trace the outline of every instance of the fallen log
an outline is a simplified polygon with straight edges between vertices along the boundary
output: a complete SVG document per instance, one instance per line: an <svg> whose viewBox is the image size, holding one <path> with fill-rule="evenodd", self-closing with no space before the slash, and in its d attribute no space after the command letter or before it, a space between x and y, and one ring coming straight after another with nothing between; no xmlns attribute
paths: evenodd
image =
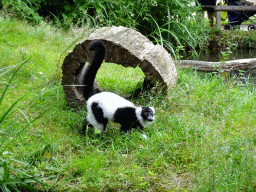
<svg viewBox="0 0 256 192"><path fill-rule="evenodd" d="M223 62L215 62L201 61L189 60L185 60L175 61L176 67L178 67L182 69L194 69L199 71L212 72L221 71L219 70L226 72L236 71L243 70L245 71L252 70L256 69L256 59L254 58L250 58L252 59L244 59L234 60Z"/></svg>
<svg viewBox="0 0 256 192"><path fill-rule="evenodd" d="M193 69L198 71L207 72L226 72L239 78L236 79L244 84L246 84L247 80L249 80L252 84L256 84L256 58L251 58L249 59L244 59L234 60L223 62L211 62L205 61L185 60L175 61L176 67L182 69Z"/></svg>

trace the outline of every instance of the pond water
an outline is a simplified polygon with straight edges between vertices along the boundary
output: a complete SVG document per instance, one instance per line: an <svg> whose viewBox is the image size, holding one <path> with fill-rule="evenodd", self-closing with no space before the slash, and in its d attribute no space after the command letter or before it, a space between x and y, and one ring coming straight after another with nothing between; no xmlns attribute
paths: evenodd
<svg viewBox="0 0 256 192"><path fill-rule="evenodd" d="M214 51L207 53L203 53L199 54L199 57L190 57L184 56L183 60L195 60L204 61L217 62L221 60L222 54L220 51ZM247 50L238 50L235 52L227 55L226 59L224 60L232 60L241 59L252 58L256 58L256 49L249 49Z"/></svg>

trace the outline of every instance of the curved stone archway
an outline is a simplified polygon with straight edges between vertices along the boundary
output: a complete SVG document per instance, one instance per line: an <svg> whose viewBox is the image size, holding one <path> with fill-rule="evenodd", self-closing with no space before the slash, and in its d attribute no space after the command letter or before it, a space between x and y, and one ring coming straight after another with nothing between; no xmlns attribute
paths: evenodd
<svg viewBox="0 0 256 192"><path fill-rule="evenodd" d="M91 41L97 39L103 42L107 50L105 61L106 62L119 64L125 67L140 67L145 75L145 79L144 82L152 82L154 86L157 84L167 88L167 90L174 88L176 86L177 74L175 65L169 53L160 45L155 45L147 38L140 33L132 29L123 27L105 27L98 29L93 33L84 41L77 44L72 52L67 55L62 65L62 73L63 71L62 83L68 105L72 108L79 109L84 106L86 101L82 93L82 88L78 86L77 80L81 71L84 70L88 67L86 63L89 62L93 53L88 50L88 46ZM95 92L101 91L95 82L94 87Z"/></svg>

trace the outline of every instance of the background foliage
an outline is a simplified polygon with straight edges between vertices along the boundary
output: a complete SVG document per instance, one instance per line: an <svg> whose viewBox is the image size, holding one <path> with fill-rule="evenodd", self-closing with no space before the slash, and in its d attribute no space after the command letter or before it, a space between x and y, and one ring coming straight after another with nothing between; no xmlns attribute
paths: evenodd
<svg viewBox="0 0 256 192"><path fill-rule="evenodd" d="M154 41L163 45L174 54L176 46L185 46L193 50L196 46L200 46L202 35L207 29L201 27L195 14L200 8L196 7L194 1L196 0L175 0L171 1L163 0L140 0L136 1L132 0L90 0L86 1L80 0L65 1L35 0L3 0L3 4L7 11L17 16L23 17L33 23L38 24L43 20L54 23L65 28L71 27L75 25L80 26L89 25L93 27L118 25L134 28Z"/></svg>

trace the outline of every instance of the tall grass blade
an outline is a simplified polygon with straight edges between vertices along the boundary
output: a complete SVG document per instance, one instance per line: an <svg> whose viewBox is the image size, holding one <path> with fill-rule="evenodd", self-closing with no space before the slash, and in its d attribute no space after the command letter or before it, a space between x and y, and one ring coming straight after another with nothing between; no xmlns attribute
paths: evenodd
<svg viewBox="0 0 256 192"><path fill-rule="evenodd" d="M0 185L7 185L14 184L25 183L38 182L38 181L42 184L46 184L44 183L39 180L37 180L36 182L35 177L28 177L26 178L21 178L9 179L3 180L1 181L0 179Z"/></svg>
<svg viewBox="0 0 256 192"><path fill-rule="evenodd" d="M12 66L7 66L7 67L4 67L0 69L0 77L2 76L10 71L15 67L15 65L12 65ZM4 70L5 70L5 71ZM4 72L3 72L4 71Z"/></svg>
<svg viewBox="0 0 256 192"><path fill-rule="evenodd" d="M5 88L0 98L0 106L6 93L12 81L16 75L18 71L19 71L22 66L28 62L28 60L27 60L23 62L22 63L14 72L10 79L5 87Z"/></svg>
<svg viewBox="0 0 256 192"><path fill-rule="evenodd" d="M5 160L3 163L4 173L3 181L4 180L8 180L9 178L9 170L7 166L7 162ZM1 180L0 182L1 184Z"/></svg>
<svg viewBox="0 0 256 192"><path fill-rule="evenodd" d="M1 155L6 149L19 135L24 132L27 128L28 127L34 122L41 117L47 112L51 109L47 109L49 110L46 110L42 113L40 114L29 123L20 131L11 139L13 140L11 140L7 143L5 147L2 147L2 150L0 152Z"/></svg>
<svg viewBox="0 0 256 192"><path fill-rule="evenodd" d="M2 116L0 120L0 125L3 121L9 114L16 105L22 98L19 99L11 105L8 109Z"/></svg>
<svg viewBox="0 0 256 192"><path fill-rule="evenodd" d="M15 185L8 185L8 186L11 190L13 192L20 192L20 189L19 191Z"/></svg>
<svg viewBox="0 0 256 192"><path fill-rule="evenodd" d="M57 79L56 78L52 80L39 94L36 94L38 95L34 97L23 109L24 110L26 108L39 97L43 94L48 90L49 90L50 87L55 83L56 83Z"/></svg>
<svg viewBox="0 0 256 192"><path fill-rule="evenodd" d="M157 28L158 34L160 39L160 43L163 47L163 38L161 32L161 30L156 20L150 15L149 15L152 20L156 26Z"/></svg>
<svg viewBox="0 0 256 192"><path fill-rule="evenodd" d="M4 192L12 192L5 186L7 185L0 185L1 190Z"/></svg>

